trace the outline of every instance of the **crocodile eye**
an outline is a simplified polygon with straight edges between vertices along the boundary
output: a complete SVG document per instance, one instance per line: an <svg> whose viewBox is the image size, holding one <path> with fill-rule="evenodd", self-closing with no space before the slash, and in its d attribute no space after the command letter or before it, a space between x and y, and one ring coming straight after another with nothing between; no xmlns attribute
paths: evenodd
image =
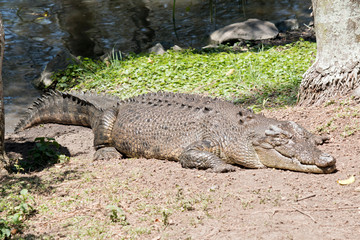
<svg viewBox="0 0 360 240"><path fill-rule="evenodd" d="M292 134L289 132L284 130L280 127L279 126L271 125L269 128L269 130L265 130L265 135L268 136L275 137L279 137L283 139L290 139L292 138Z"/></svg>
<svg viewBox="0 0 360 240"><path fill-rule="evenodd" d="M241 125L244 124L248 124L252 122L253 122L254 118L255 117L251 115L247 115L245 116L241 116L239 120L239 124Z"/></svg>
<svg viewBox="0 0 360 240"><path fill-rule="evenodd" d="M290 133L284 134L282 132L279 136L283 139L292 139L292 135Z"/></svg>

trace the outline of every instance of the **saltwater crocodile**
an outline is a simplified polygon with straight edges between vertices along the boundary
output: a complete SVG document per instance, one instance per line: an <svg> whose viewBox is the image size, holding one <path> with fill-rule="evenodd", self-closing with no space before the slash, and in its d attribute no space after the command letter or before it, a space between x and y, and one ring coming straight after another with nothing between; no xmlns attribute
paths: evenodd
<svg viewBox="0 0 360 240"><path fill-rule="evenodd" d="M335 171L335 158L319 150L317 146L326 140L322 137L313 135L295 122L289 121L280 121L266 117L261 114L255 114L250 110L239 107L228 101L192 94L170 93L159 92L146 94L124 100L91 94L75 93L68 93L52 91L35 102L26 115L17 126L16 131L20 131L42 123L54 123L78 125L92 128L94 134L95 160L128 157L140 157L172 160L180 162L183 167L187 168L210 169L216 172L233 171L237 168L232 165L238 165L248 168L263 168L267 167L314 173L330 173Z"/></svg>

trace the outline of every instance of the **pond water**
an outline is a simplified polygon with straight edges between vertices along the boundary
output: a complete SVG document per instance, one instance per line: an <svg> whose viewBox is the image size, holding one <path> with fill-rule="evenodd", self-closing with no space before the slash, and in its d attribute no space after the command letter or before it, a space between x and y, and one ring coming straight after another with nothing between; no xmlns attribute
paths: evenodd
<svg viewBox="0 0 360 240"><path fill-rule="evenodd" d="M291 18L297 18L300 23L309 23L311 0L302 1L298 0L245 0L231 1L219 0L215 1L203 0L180 0L176 1L175 15L173 15L173 0L75 0L34 0L30 1L18 0L0 0L0 9L5 27L6 44L3 68L4 93L5 99L6 132L12 132L19 118L26 110L27 106L42 94L32 86L31 82L37 77L48 62L63 48L68 48L73 54L89 57L97 57L113 49L129 52L140 52L160 42L167 48L176 44L182 47L200 47L207 44L209 34L216 29L235 22L243 21L249 18L256 18L275 22Z"/></svg>

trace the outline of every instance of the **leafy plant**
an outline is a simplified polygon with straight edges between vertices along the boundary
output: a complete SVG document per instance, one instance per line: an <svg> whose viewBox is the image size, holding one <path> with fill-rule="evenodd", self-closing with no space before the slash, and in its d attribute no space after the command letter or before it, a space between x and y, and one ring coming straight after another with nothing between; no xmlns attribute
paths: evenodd
<svg viewBox="0 0 360 240"><path fill-rule="evenodd" d="M163 209L162 212L163 222L164 226L168 226L170 223L169 218L172 213L172 211L168 209Z"/></svg>
<svg viewBox="0 0 360 240"><path fill-rule="evenodd" d="M30 158L39 162L39 164L43 164L44 165L50 161L56 163L59 158L59 154L57 150L58 150L60 146L58 142L56 142L54 138L43 137L39 137L35 139L35 146L34 148L30 150Z"/></svg>
<svg viewBox="0 0 360 240"><path fill-rule="evenodd" d="M129 225L129 224L127 220L126 216L123 210L119 207L115 205L109 205L106 207L110 210L110 214L109 215L112 222L118 222L123 226Z"/></svg>
<svg viewBox="0 0 360 240"><path fill-rule="evenodd" d="M76 64L70 65L64 70L58 72L52 75L52 79L55 80L54 83L57 89L61 90L65 90L66 89L71 88L81 83L83 74L84 75L93 74L102 68L105 64L99 61L95 61L88 58L82 58L84 59L79 59L81 62L81 64ZM51 88L55 87L53 84Z"/></svg>
<svg viewBox="0 0 360 240"><path fill-rule="evenodd" d="M11 233L11 227L9 225L8 221L7 221L4 219L0 218L0 239L5 239L10 237Z"/></svg>
<svg viewBox="0 0 360 240"><path fill-rule="evenodd" d="M18 159L13 168L13 172L25 172L43 168L48 165L57 163L62 162L60 163L65 163L69 161L69 157L68 157L59 153L60 146L58 142L56 142L54 138L43 137L39 137L35 139L35 146L29 150L28 157L25 159Z"/></svg>
<svg viewBox="0 0 360 240"><path fill-rule="evenodd" d="M34 202L33 197L29 193L27 189L22 189L19 195L11 195L6 199L0 202L0 213L3 212L5 216L0 217L0 239L4 239L8 238L13 234L22 230L25 226L24 221L28 219L28 217L32 215L35 211L31 204L28 202Z"/></svg>

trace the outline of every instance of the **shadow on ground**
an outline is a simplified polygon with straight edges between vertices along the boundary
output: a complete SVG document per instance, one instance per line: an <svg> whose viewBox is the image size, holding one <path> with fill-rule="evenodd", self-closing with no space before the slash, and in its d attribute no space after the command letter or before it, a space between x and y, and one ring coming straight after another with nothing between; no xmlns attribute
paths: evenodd
<svg viewBox="0 0 360 240"><path fill-rule="evenodd" d="M9 159L9 164L6 169L10 172L33 172L40 171L44 169L52 166L59 161L60 155L70 156L70 152L67 148L60 145L56 142L56 144L39 144L34 141L30 141L23 139L26 141L18 142L11 139L7 139L5 143L5 147L7 155Z"/></svg>

